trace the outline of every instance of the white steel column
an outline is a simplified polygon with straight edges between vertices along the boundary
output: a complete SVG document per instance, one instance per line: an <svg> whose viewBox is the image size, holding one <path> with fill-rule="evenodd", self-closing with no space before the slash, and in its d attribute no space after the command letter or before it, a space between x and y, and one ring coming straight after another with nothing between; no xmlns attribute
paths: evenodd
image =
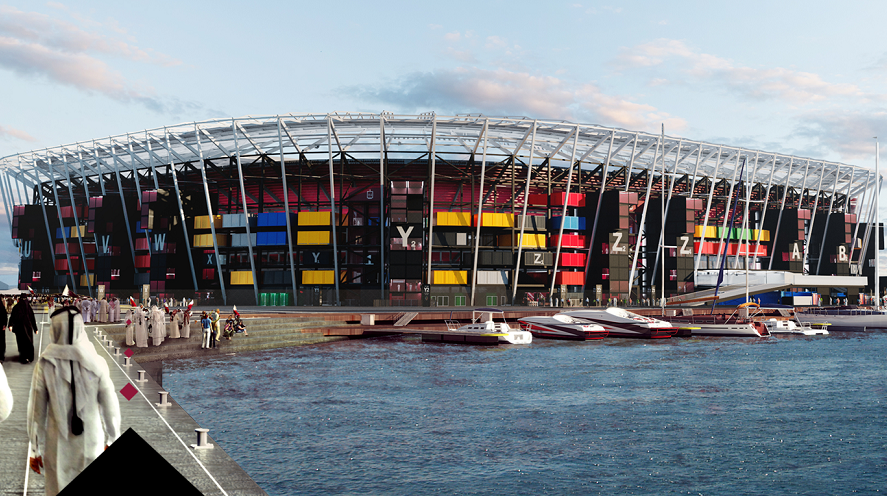
<svg viewBox="0 0 887 496"><path fill-rule="evenodd" d="M153 159L153 156L150 139L147 129L145 133L146 148L148 152L149 160L149 166L152 172L152 176L155 188L155 190L159 190L159 184L155 167Z"/></svg>
<svg viewBox="0 0 887 496"><path fill-rule="evenodd" d="M647 210L649 204L653 178L653 169L655 169L655 164L658 157L659 148L657 146L654 152L654 156L652 162L653 166L648 173L647 185L642 212L641 219L638 228L636 244L633 257L631 262L628 293L630 297L638 260L642 238L641 233L641 228L646 232L645 226Z"/></svg>
<svg viewBox="0 0 887 496"><path fill-rule="evenodd" d="M818 204L821 193L822 182L825 174L825 165L823 164L820 171L820 179L818 185L809 227L809 234L805 236L805 242L804 261L803 265L805 273L809 273L809 269L807 268L809 257L808 258L811 237L813 236L813 229L817 211L818 209Z"/></svg>
<svg viewBox="0 0 887 496"><path fill-rule="evenodd" d="M771 244L772 248L770 259L768 266L768 270L772 270L772 266L775 256L775 251L777 247L777 242L786 201L788 196L789 186L793 165L793 158L790 159L788 174L787 172L784 188L783 196L780 207L777 222L777 224Z"/></svg>
<svg viewBox="0 0 887 496"><path fill-rule="evenodd" d="M848 261L849 266L853 264L853 249L861 249L862 247L857 245L859 227L862 222L862 213L865 202L866 193L868 189L868 185L861 192L862 196L858 204L857 210L852 214L856 215L856 221L853 233L851 248L851 254ZM867 171L866 176L866 181L867 185L871 181L869 178L870 175ZM847 203L849 204L850 195L848 193L847 198ZM862 266L860 263L859 267L861 270ZM861 261L861 256L859 260Z"/></svg>
<svg viewBox="0 0 887 496"><path fill-rule="evenodd" d="M285 215L287 234L287 258L289 262L293 292L293 304L298 305L298 298L297 283L294 265L293 242L288 195L288 188L286 174L285 158L283 147L282 132L282 121L279 115L277 121L278 141L280 148L280 162L283 191L286 215ZM247 218L247 224L249 224L249 219ZM238 158L239 156L239 148L238 150ZM251 238L249 242L251 246ZM256 277L254 270L254 278ZM250 256L252 260L251 252Z"/></svg>
<svg viewBox="0 0 887 496"><path fill-rule="evenodd" d="M130 253L133 261L134 273L138 273L138 268L135 267L135 254L133 236L133 232L129 221L127 207L123 191L123 186L118 163L118 158L114 149L114 144L111 138L109 136L109 152L115 167L115 172L120 199L126 225L126 231L130 247Z"/></svg>
<svg viewBox="0 0 887 496"><path fill-rule="evenodd" d="M254 293L256 305L259 305L259 298L257 276L253 252L249 219L244 182L241 163L241 156L237 136L237 131L234 119L232 119L231 124L236 158L236 162L240 187L244 218L247 236L247 243L249 258L253 281ZM289 246L289 217L288 202L285 202L285 214L288 236L287 240L288 254L290 253ZM286 199L286 186L284 181L284 194ZM279 143L282 151L282 142Z"/></svg>
<svg viewBox="0 0 887 496"><path fill-rule="evenodd" d="M53 270L56 277L54 284L58 287L57 283L58 281L58 271L55 264L55 252L54 239L51 233L51 229L49 225L45 202L45 195L39 177L39 169L37 165L37 159L35 155L32 158L34 166L34 175L36 182L35 188L37 189L37 198L39 198L41 207L43 213L49 248L49 255L53 261ZM24 173L21 164L19 156L19 166L23 175Z"/></svg>
<svg viewBox="0 0 887 496"><path fill-rule="evenodd" d="M879 309L882 305L879 276L880 256L880 239L881 235L880 220L880 193L881 179L879 167L879 142L876 140L875 174L875 178L877 186L874 199L875 203L875 255L874 262L875 266L874 275L874 291L878 300L877 305Z"/></svg>
<svg viewBox="0 0 887 496"><path fill-rule="evenodd" d="M607 156L606 163L602 164L601 181L599 196L596 208L591 237L590 237L582 287L581 291L584 298L590 264L596 232L600 210L607 180L608 170L611 158L615 136L615 131L611 131L610 142Z"/></svg>
<svg viewBox="0 0 887 496"><path fill-rule="evenodd" d="M484 192L484 186L485 170L487 155L487 132L489 119L485 118L480 137L478 138L478 142L483 137L483 146L481 166L481 171L478 200L477 221L476 225L474 257L472 275L472 282L470 302L471 307L475 305L475 298L477 278L477 271L480 237L480 232Z"/></svg>
<svg viewBox="0 0 887 496"><path fill-rule="evenodd" d="M553 276L551 280L550 291L549 295L554 293L554 282L557 272L562 245L562 241L564 226L566 219L567 206L569 198L572 178L572 174L576 150L578 144L579 128L578 123L574 132L574 141L571 154L571 159L568 174L568 180L566 188L565 202L563 206L557 246L554 261ZM549 158L549 162L554 154L553 152ZM582 297L584 300L584 291Z"/></svg>
<svg viewBox="0 0 887 496"><path fill-rule="evenodd" d="M427 283L430 287L433 283L432 261L433 243L433 227L435 223L434 214L434 201L435 187L436 165L436 114L432 113L432 125L430 149L431 173L429 200L428 239L428 256Z"/></svg>
<svg viewBox="0 0 887 496"><path fill-rule="evenodd" d="M727 237L727 243L729 243L729 237L733 232L732 220L730 215L733 210L731 206L733 193L735 188L736 180L736 175L738 171L739 159L741 154L741 150L737 149L736 158L736 163L734 166L733 174L729 191L725 203L724 218L722 226L722 234L718 236L719 240L718 247L718 256L719 260L722 258L726 259L727 257L724 247L725 237ZM727 222L731 222L731 227L727 227Z"/></svg>
<svg viewBox="0 0 887 496"><path fill-rule="evenodd" d="M330 187L329 195L331 204L331 217L332 231L333 251L334 273L334 278L336 297L336 307L341 305L339 285L339 276L337 240L336 222L337 214L336 210L334 176L332 141L332 117L329 113L327 116L328 138L327 140L328 150L329 177ZM343 160L343 151L339 161Z"/></svg>
<svg viewBox="0 0 887 496"><path fill-rule="evenodd" d="M655 273L658 267L660 255L662 255L663 271L665 270L664 233L673 192L675 180L677 173L677 168L679 164L680 153L683 140L680 140L676 150L675 163L668 189L667 199L665 202L661 218L662 220L656 254L652 273ZM663 187L662 194L665 199L665 190L666 166L664 145L663 143L662 170L662 181ZM664 279L662 285L664 289L665 284Z"/></svg>
<svg viewBox="0 0 887 496"><path fill-rule="evenodd" d="M97 154L97 148L95 140L92 140L93 149L92 153L95 159L96 167L99 172L98 177L99 175L99 182L103 198L106 194L106 191L104 182L102 169L100 161Z"/></svg>
<svg viewBox="0 0 887 496"><path fill-rule="evenodd" d="M825 239L828 235L828 230L836 196L840 173L840 166L838 166L835 173L836 175L830 202L823 236L823 241L820 243L820 247L815 275L819 275L822 257L824 250ZM852 247L849 256L849 258L852 258Z"/></svg>
<svg viewBox="0 0 887 496"><path fill-rule="evenodd" d="M168 154L170 171L173 181L176 196L177 204L183 231L187 254L191 271L193 286L196 293L199 289L196 276L196 270L194 265L193 256L191 252L191 242L190 242L186 219L183 208L180 191L173 159L173 155L169 137L168 129L164 128L165 141Z"/></svg>
<svg viewBox="0 0 887 496"><path fill-rule="evenodd" d="M380 130L379 133L379 147L380 159L379 176L380 194L379 203L380 209L379 213L380 233L380 265L379 269L380 289L380 299L385 300L385 289L386 275L389 272L385 264L385 252L387 247L389 247L389 243L385 235L385 223L386 219L384 214L385 206L385 193L386 189L384 176L385 166L385 148L384 114L380 112L379 117Z"/></svg>
<svg viewBox="0 0 887 496"><path fill-rule="evenodd" d="M211 206L210 196L200 136L200 130L195 122L195 137L197 142L198 154L205 195L205 199L211 232L213 247L215 255L219 281L222 294L223 304L227 305L227 299L224 279L224 275L222 271L215 229L214 225L215 219L214 213Z"/></svg>
<svg viewBox="0 0 887 496"><path fill-rule="evenodd" d="M528 169L525 188L522 211L522 218L526 217L527 208L529 199L529 193L532 169L532 163L535 144L537 126L537 122L536 120L533 121L531 145L529 152L529 159L527 165ZM518 241L518 253L513 276L512 287L513 288L511 301L512 307L515 303L521 259L523 243L523 239L525 227L523 222L521 222L521 229ZM515 158L519 151L519 147L514 153ZM477 220L481 223L481 218ZM513 232L512 234L512 244L513 242Z"/></svg>
<svg viewBox="0 0 887 496"><path fill-rule="evenodd" d="M67 235L65 233L65 228L58 196L56 182L54 176L54 168L48 155L48 154L44 156L44 160L50 172L50 181L53 193L61 231L67 262L68 270L68 274L71 280L74 293L78 293L76 279L73 272L73 268L68 247ZM35 169L36 167L36 160L35 162Z"/></svg>
<svg viewBox="0 0 887 496"><path fill-rule="evenodd" d="M757 254L764 229L766 216L768 209L770 193L772 188L772 184L776 166L776 156L774 155L771 160L772 165L766 192L761 204L761 218L758 227L758 235L756 236L755 253L755 259L759 258ZM773 254L771 249L770 256L772 260Z"/></svg>
<svg viewBox="0 0 887 496"><path fill-rule="evenodd" d="M90 297L93 298L93 289L90 280L90 275L86 258L86 253L83 245L81 227L79 221L79 216L77 213L77 206L73 196L73 192L69 170L68 168L64 150L61 153L62 162L65 172L67 183L75 224L82 263L87 282L87 287ZM87 207L88 205L88 193L87 195Z"/></svg>

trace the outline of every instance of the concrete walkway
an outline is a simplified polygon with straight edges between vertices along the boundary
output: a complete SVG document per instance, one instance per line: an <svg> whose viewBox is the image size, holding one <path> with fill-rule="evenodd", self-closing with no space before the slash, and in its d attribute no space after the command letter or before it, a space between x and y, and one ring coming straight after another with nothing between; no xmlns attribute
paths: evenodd
<svg viewBox="0 0 887 496"><path fill-rule="evenodd" d="M140 390L129 402L122 394L118 395L121 413L121 432L131 427L149 444L200 491L207 495L262 495L266 494L210 436L209 442L215 445L214 449L194 450L189 445L196 443L195 429L200 426L170 397L171 407L158 407L160 387L146 374L146 382L136 382L141 367L135 362L129 367L124 366L124 355L117 357L103 345L94 332L95 327L87 324L86 328L98 354L107 361L116 390L120 391L128 382ZM29 470L28 466L27 405L34 364L20 365L13 333L3 332L7 345L6 360L3 365L14 399L14 406L8 419L0 424L0 438L4 446L0 449L0 494L44 494L44 477ZM42 331L35 336L35 355L39 355L48 343L48 334ZM143 474L149 467L139 467L139 460L132 460L132 467ZM44 314L37 313L36 317L40 328Z"/></svg>

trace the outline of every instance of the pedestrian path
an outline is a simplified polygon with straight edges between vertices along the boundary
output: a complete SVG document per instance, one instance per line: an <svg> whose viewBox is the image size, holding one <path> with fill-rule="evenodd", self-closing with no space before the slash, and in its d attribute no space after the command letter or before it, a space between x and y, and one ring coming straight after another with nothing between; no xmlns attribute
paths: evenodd
<svg viewBox="0 0 887 496"><path fill-rule="evenodd" d="M127 367L124 363L124 355L114 356L114 350L104 346L95 332L95 327L87 324L87 332L98 353L108 364L115 388L119 391L130 383L138 391L129 401L120 393L121 433L131 427L156 451L204 495L262 495L266 494L210 436L208 440L215 448L195 450L189 446L197 442L196 429L201 427L170 397L171 406L159 407L161 387L145 373L145 382L137 382L141 368L136 362ZM5 494L29 494L40 495L44 493L44 478L28 469L27 403L34 364L22 365L18 363L18 354L13 333L3 332L7 345L6 360L3 365L13 394L14 404L9 418L0 424L0 440L3 444L0 454L0 486ZM38 313L36 317L41 330L35 337L35 357L39 355L49 342L48 326L41 323L44 315ZM132 459L133 483L138 484L141 477L150 475L150 467L139 466L139 460Z"/></svg>

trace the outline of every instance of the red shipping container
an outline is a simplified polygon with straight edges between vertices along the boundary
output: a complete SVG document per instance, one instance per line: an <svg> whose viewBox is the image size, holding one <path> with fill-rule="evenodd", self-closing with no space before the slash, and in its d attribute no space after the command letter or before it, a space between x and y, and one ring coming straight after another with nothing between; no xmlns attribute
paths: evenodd
<svg viewBox="0 0 887 496"><path fill-rule="evenodd" d="M585 235L565 234L561 245L562 248L585 248ZM555 235L550 237L549 242L549 247L556 247L560 238L559 236Z"/></svg>
<svg viewBox="0 0 887 496"><path fill-rule="evenodd" d="M586 259L586 253L561 253L560 265L566 267L584 267Z"/></svg>
<svg viewBox="0 0 887 496"><path fill-rule="evenodd" d="M543 194L530 194L528 204L531 205L537 205L548 206L548 199L547 195Z"/></svg>
<svg viewBox="0 0 887 496"><path fill-rule="evenodd" d="M150 268L150 255L137 255L135 258L135 268Z"/></svg>
<svg viewBox="0 0 887 496"><path fill-rule="evenodd" d="M65 259L57 259L55 262L55 269L59 271L66 271L68 268L67 260Z"/></svg>
<svg viewBox="0 0 887 496"><path fill-rule="evenodd" d="M567 196L566 192L556 192L551 194L551 206L563 206L566 198L567 206L580 207L585 207L585 195L578 193L571 193Z"/></svg>
<svg viewBox="0 0 887 496"><path fill-rule="evenodd" d="M560 285L582 285L584 281L584 272L559 272L555 275L555 284Z"/></svg>

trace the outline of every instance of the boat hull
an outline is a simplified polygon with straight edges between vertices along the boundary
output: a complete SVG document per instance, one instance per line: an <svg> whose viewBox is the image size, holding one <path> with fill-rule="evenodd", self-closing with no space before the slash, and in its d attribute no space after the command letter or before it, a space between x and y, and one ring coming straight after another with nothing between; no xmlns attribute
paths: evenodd
<svg viewBox="0 0 887 496"><path fill-rule="evenodd" d="M522 329L528 331L535 337L551 339L578 340L598 340L607 337L608 331L604 329L596 330L587 325L565 323L550 317L530 317L528 318L519 319Z"/></svg>

